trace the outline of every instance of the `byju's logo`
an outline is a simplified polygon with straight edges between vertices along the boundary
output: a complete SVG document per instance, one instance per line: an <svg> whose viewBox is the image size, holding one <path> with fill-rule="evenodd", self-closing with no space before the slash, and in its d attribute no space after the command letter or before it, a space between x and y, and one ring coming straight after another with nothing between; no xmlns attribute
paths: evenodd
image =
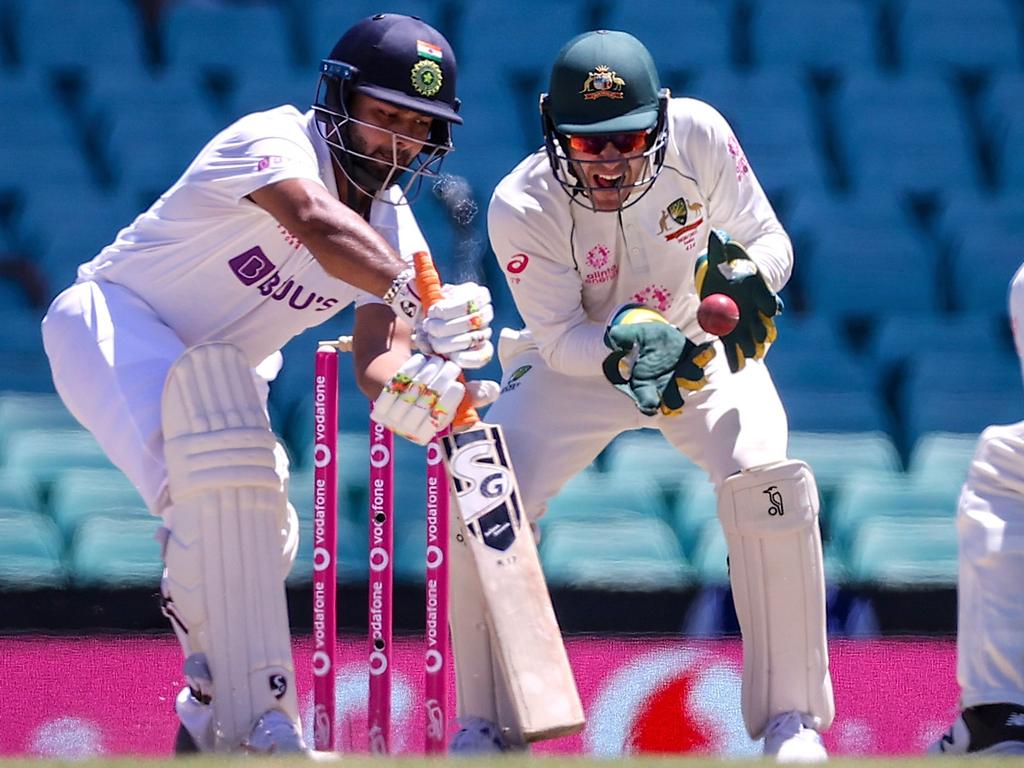
<svg viewBox="0 0 1024 768"><path fill-rule="evenodd" d="M769 516L784 516L784 507L782 494L774 484L761 492L768 496L769 504L768 512Z"/></svg>
<svg viewBox="0 0 1024 768"><path fill-rule="evenodd" d="M229 267L243 284L250 285L266 277L276 269L275 265L268 259L263 251L258 245L229 260Z"/></svg>

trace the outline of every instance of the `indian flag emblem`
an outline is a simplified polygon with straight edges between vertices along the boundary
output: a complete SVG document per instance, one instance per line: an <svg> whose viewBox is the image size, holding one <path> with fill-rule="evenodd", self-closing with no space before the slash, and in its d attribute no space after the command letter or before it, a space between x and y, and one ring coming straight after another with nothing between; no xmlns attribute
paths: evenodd
<svg viewBox="0 0 1024 768"><path fill-rule="evenodd" d="M442 60L442 52L441 48L428 42L417 40L417 55L420 57L430 59L438 62Z"/></svg>

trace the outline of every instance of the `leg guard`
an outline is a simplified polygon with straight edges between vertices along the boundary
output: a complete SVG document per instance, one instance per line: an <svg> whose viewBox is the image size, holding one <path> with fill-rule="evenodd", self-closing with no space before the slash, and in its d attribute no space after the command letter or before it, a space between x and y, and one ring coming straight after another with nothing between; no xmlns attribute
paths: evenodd
<svg viewBox="0 0 1024 768"><path fill-rule="evenodd" d="M809 717L816 731L829 727L834 715L834 703L828 666L823 563L818 518L818 494L813 475L805 463L789 460L748 470L727 478L719 491L718 514L728 543L731 588L743 638L744 660L742 695L742 712L748 732L755 739L762 737L770 717L794 710Z"/></svg>
<svg viewBox="0 0 1024 768"><path fill-rule="evenodd" d="M281 710L298 728L298 711L281 561L290 558L289 534L281 525L290 518L282 482L275 468L275 440L246 361L236 346L213 342L188 349L170 369L163 396L162 413L171 506L164 513L169 532L165 552L165 594L169 599L169 613L187 636L186 673L194 687L212 703L214 747L219 751L235 751L244 745L263 713Z"/></svg>

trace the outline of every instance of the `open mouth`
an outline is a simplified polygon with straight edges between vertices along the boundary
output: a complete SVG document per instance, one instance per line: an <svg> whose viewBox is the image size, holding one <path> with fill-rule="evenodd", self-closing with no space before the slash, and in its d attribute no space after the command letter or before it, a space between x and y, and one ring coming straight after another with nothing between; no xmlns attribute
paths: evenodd
<svg viewBox="0 0 1024 768"><path fill-rule="evenodd" d="M603 189L617 189L621 187L624 181L625 174L616 175L594 174L593 177L595 183L595 187Z"/></svg>

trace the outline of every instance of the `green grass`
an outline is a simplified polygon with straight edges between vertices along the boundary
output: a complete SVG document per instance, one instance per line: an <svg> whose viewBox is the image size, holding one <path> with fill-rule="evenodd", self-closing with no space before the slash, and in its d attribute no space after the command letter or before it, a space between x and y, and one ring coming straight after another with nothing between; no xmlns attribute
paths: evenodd
<svg viewBox="0 0 1024 768"><path fill-rule="evenodd" d="M497 764L505 768L602 768L611 764L633 768L656 768L674 766L689 768L719 768L738 765L769 765L768 761L718 758L636 757L617 759L601 759L584 757L518 756L480 759L468 758L457 759L408 757L378 758L362 755L345 755L338 762L340 768L384 768L392 765L401 768L438 768L443 765L452 768L483 768ZM1012 759L978 758L956 758L947 756L939 758L835 758L827 764L833 768L878 768L882 766L958 768L1003 768L1012 763ZM191 758L165 759L113 758L75 761L76 768L97 768L108 766L119 768L156 768L163 765L169 768L217 768L224 765L225 757L195 757ZM268 768L297 768L311 765L309 760L294 758L248 758L242 758L247 768L264 765ZM49 760L14 759L0 761L2 768L67 768L67 763Z"/></svg>

